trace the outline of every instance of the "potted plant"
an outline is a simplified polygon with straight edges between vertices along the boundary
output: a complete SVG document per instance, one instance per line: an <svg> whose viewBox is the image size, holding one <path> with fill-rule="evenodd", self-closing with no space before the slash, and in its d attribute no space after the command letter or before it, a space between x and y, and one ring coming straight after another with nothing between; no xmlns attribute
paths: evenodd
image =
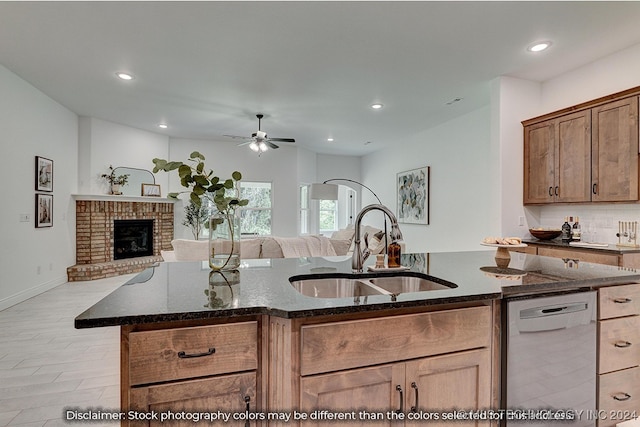
<svg viewBox="0 0 640 427"><path fill-rule="evenodd" d="M111 173L107 174L102 174L101 178L106 180L110 185L111 194L117 195L122 194L120 191L120 187L126 185L128 181L129 174L116 175L114 169L111 164L109 167Z"/></svg>
<svg viewBox="0 0 640 427"><path fill-rule="evenodd" d="M181 224L188 227L189 227L193 235L195 240L199 240L200 235L203 229L208 223L210 216L210 211L206 205L202 204L199 206L195 204L192 200L189 200L189 204L185 206L184 210L185 212L185 217Z"/></svg>
<svg viewBox="0 0 640 427"><path fill-rule="evenodd" d="M248 204L248 200L240 199L238 182L242 179L241 173L237 171L233 172L231 178L222 180L211 171L205 168L205 157L200 153L194 150L186 163L153 158L154 167L153 172L163 171L168 172L176 170L180 178L181 185L189 190L169 193L167 197L176 198L183 193L189 193L190 201L199 208L202 204L202 198L206 198L215 209L209 220L209 266L215 270L232 270L238 268L240 264L240 221L237 209Z"/></svg>

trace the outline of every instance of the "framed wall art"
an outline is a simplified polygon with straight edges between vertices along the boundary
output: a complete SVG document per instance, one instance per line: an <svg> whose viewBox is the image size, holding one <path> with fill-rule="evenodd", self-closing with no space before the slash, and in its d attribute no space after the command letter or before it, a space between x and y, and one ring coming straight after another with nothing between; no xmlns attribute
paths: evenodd
<svg viewBox="0 0 640 427"><path fill-rule="evenodd" d="M429 224L429 199L430 167L423 167L398 173L396 178L397 190L397 218L400 223L413 224L421 224L425 225Z"/></svg>
<svg viewBox="0 0 640 427"><path fill-rule="evenodd" d="M35 194L35 227L37 228L52 227L53 223L53 194Z"/></svg>
<svg viewBox="0 0 640 427"><path fill-rule="evenodd" d="M36 156L35 159L35 179L36 183L35 187L36 191L40 191L53 192L53 161L44 157Z"/></svg>
<svg viewBox="0 0 640 427"><path fill-rule="evenodd" d="M160 185L154 184L147 184L143 183L142 185L141 183L141 195L144 196L160 197L161 196L161 192Z"/></svg>

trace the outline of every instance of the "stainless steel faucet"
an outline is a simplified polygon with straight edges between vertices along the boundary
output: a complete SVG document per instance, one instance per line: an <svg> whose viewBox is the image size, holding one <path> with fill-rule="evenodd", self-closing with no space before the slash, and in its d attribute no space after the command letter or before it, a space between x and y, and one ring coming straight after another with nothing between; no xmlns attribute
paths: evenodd
<svg viewBox="0 0 640 427"><path fill-rule="evenodd" d="M364 207L357 215L355 223L354 248L352 258L352 268L353 272L362 272L364 262L370 254L367 244L363 251L360 248L361 239L360 238L360 228L362 219L366 213L372 210L377 210L381 211L387 215L391 222L391 227L390 234L391 242L402 240L402 234L399 228L396 216L385 206L381 204L371 204ZM365 233L365 243L367 240L367 233Z"/></svg>

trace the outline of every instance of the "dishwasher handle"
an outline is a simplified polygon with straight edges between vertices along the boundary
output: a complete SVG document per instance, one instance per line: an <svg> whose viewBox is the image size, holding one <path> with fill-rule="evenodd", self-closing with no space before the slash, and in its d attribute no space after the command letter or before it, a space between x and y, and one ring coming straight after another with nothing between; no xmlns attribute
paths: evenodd
<svg viewBox="0 0 640 427"><path fill-rule="evenodd" d="M589 304L586 302L581 302L577 303L573 303L538 307L526 309L520 311L520 319L530 319L558 315L573 313L587 310Z"/></svg>

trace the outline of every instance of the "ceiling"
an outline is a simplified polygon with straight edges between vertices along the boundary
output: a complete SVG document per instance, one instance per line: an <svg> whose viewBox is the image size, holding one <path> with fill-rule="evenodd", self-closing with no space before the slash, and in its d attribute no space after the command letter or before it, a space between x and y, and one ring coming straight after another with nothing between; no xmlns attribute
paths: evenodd
<svg viewBox="0 0 640 427"><path fill-rule="evenodd" d="M78 115L89 116L175 137L227 141L231 145L239 142L221 135L249 135L257 129L256 113L263 113L262 128L272 137L296 138L296 144L325 154L361 155L398 144L425 129L488 104L490 81L501 75L543 81L640 42L640 2L522 2L418 2L266 1L198 2L22 2L0 2L0 63ZM528 44L540 40L553 40L552 48L535 54L525 51ZM125 83L114 76L119 70L135 74L135 79ZM369 108L373 102L385 104L381 111ZM163 130L156 126L163 122L170 126ZM448 105L455 97L463 100Z"/></svg>

